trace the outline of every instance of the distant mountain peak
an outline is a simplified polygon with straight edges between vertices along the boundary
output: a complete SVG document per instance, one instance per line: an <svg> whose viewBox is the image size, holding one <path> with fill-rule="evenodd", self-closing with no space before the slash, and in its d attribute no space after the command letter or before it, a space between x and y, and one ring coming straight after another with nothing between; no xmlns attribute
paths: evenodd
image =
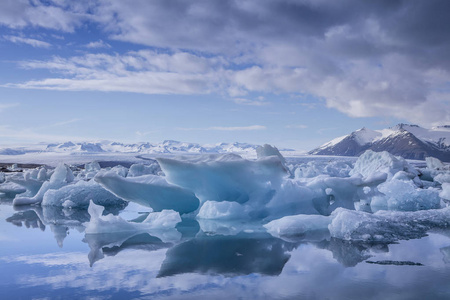
<svg viewBox="0 0 450 300"><path fill-rule="evenodd" d="M400 123L393 127L381 130L372 130L364 127L353 132L347 135L333 140L309 152L309 154L346 156L357 156L369 149L376 151L387 151L392 154L401 156L408 159L417 159L422 160L429 156L433 156L443 161L450 162L450 126L440 127L435 127L432 129L427 129L416 125Z"/></svg>

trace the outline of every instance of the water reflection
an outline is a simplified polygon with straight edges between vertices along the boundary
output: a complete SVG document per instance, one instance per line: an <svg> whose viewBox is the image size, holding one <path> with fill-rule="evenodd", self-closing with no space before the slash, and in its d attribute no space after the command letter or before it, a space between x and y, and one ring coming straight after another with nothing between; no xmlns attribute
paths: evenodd
<svg viewBox="0 0 450 300"><path fill-rule="evenodd" d="M85 234L83 241L89 246L90 250L87 256L91 267L106 256L113 257L126 250L139 250L149 252L166 249L165 257L157 274L159 278L188 273L211 274L230 276L246 275L254 273L273 276L279 275L290 258L292 251L302 245L307 244L330 252L334 260L345 267L354 267L376 255L389 252L390 243L367 243L342 240L330 237L329 232L325 230L305 232L300 235L283 239L274 237L264 231L260 225L256 224L252 230L245 230L246 226L217 224L211 221L198 223L195 219L186 218L174 228L164 231L141 232L135 231L116 232L99 234ZM88 222L90 217L86 210L67 209L56 207L48 207L31 206L27 207L13 208L17 211L5 220L16 226L44 231L49 227L57 243L61 247L70 230L84 232L84 223ZM440 252L445 263L450 263L450 246L440 248ZM449 236L449 230L440 230L439 234ZM120 213L116 210L108 210L104 213ZM142 217L133 220L139 221Z"/></svg>
<svg viewBox="0 0 450 300"><path fill-rule="evenodd" d="M295 244L286 242L267 234L257 234L240 233L234 236L206 235L202 235L177 245L169 249L166 253L166 257L157 276L162 277L185 273L218 274L229 276L248 275L246 274L257 273L267 275L279 275L290 256L289 252L295 248Z"/></svg>
<svg viewBox="0 0 450 300"><path fill-rule="evenodd" d="M90 249L88 256L90 266L92 267L94 263L104 258L105 254L109 256L114 256L125 249L138 249L148 251L152 251L164 248L168 248L174 244L162 242L159 238L152 236L147 233L125 232L118 232L116 233L92 234L86 234L82 242L86 242L89 245Z"/></svg>
<svg viewBox="0 0 450 300"><path fill-rule="evenodd" d="M321 242L315 244L318 248L323 249L329 250L332 254L334 259L341 264L346 267L351 267L355 266L359 263L364 261L371 257L373 252L378 253L383 252L387 253L389 250L388 244L382 243L372 244L374 243L366 243L343 240L334 238L330 238L329 240L325 240Z"/></svg>
<svg viewBox="0 0 450 300"><path fill-rule="evenodd" d="M1 274L0 287L5 298L54 298L64 294L69 298L86 298L94 296L107 299L113 297L124 298L178 299L182 298L227 299L323 299L327 298L366 299L402 298L407 299L449 299L450 261L450 230L433 231L428 237L389 244L358 243L331 238L326 232L308 232L287 240L276 238L256 229L251 232L243 230L228 232L226 236L209 230L221 227L210 224L203 226L193 219L184 219L176 228L181 238L177 241L168 243L149 233L73 234L68 237L63 249L54 250L55 244L46 251L17 256L14 248L7 256L0 257ZM86 212L47 208L30 207L14 212L12 207L8 207L8 216L2 206L3 217L0 221L7 230L2 232L32 232L62 240L65 232L81 230L89 217ZM24 239L17 242L22 247L32 248L33 244ZM74 239L85 247L74 248Z"/></svg>

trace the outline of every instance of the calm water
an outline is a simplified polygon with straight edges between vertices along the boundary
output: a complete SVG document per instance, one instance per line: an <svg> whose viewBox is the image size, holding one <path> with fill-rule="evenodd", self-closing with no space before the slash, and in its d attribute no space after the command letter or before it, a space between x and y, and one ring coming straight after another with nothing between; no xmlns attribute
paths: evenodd
<svg viewBox="0 0 450 300"><path fill-rule="evenodd" d="M326 233L318 233L289 241L275 238L260 230L243 230L239 224L232 228L226 226L218 230L224 235L213 235L204 228L218 228L219 224L199 224L193 220L186 220L177 228L182 234L182 239L174 243L164 242L147 234L130 235L126 234L84 235L82 223L89 220L87 213L82 211L66 211L55 209L27 208L17 211L8 202L0 204L0 299L229 299L450 299L450 231L432 232L426 237L393 244L357 244L329 238ZM126 218L136 213L137 208L129 206L121 214Z"/></svg>

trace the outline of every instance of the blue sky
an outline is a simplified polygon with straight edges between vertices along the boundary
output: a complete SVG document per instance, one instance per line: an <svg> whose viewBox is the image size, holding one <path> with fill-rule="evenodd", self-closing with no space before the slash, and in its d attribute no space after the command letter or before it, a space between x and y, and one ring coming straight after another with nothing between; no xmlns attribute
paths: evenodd
<svg viewBox="0 0 450 300"><path fill-rule="evenodd" d="M168 139L202 143L232 142L267 143L281 147L309 150L337 136L343 135L362 127L377 129L389 127L402 121L428 127L450 123L450 59L450 22L446 16L450 3L446 1L387 1L365 2L346 0L337 5L334 1L287 0L239 1L149 1L139 0L127 1L109 0L87 1L35 0L8 0L0 2L0 142L4 144L106 139L128 142L146 141L157 142Z"/></svg>

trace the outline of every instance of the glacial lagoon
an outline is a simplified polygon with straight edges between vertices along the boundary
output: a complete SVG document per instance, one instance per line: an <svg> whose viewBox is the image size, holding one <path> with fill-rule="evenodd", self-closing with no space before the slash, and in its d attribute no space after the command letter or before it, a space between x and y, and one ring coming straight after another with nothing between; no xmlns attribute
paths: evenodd
<svg viewBox="0 0 450 300"><path fill-rule="evenodd" d="M164 243L158 238L145 234L130 236L123 234L100 234L96 236L85 236L81 224L89 219L86 213L69 212L50 208L30 208L16 211L7 200L0 205L0 277L1 299L224 299L450 299L450 230L431 232L426 237L389 244L354 243L328 237L324 234L301 237L288 242L263 232L240 232L228 235L211 235L200 230L199 224L194 221L179 229L183 236L178 243ZM137 213L131 206L123 211L123 215Z"/></svg>
<svg viewBox="0 0 450 300"><path fill-rule="evenodd" d="M107 199L96 199L97 204L90 203L88 208L84 198L99 194L97 188L91 188L96 193L83 196L93 178L116 178L97 168L90 176L92 164L67 175L71 172L66 166L50 172L72 182L58 184L56 190L47 190L43 201L54 205L13 205L14 197L2 196L0 206L0 299L9 299L450 299L450 208L440 185L432 180L447 174L446 170L427 172L425 165L413 167L403 161L398 170L391 168L394 157L387 155L375 161L376 168L364 177L349 174L354 170L365 171L373 162L361 162L349 159L330 159L288 160L289 171L276 193L270 193L272 200L265 199L267 193L249 193L251 199L235 203L209 201L208 209L181 215L172 211L152 212L151 208L132 201L103 207ZM265 217L243 215L241 210L255 209L257 203L263 203L267 208ZM369 205L382 195L392 197L386 200L391 207L379 210ZM125 176L122 182L150 185L144 174L135 174L137 179ZM297 211L315 208L322 210L332 207L331 213L302 214ZM237 186L236 191L221 190L220 194L244 199L234 191L247 192ZM315 204L294 206L287 200L294 195L304 196L290 200ZM401 187L403 194L393 200L392 191L399 191L397 184L408 184ZM251 170L261 170L252 162L238 161ZM365 197L350 210L345 201L353 202L357 197ZM263 162L263 170L273 171L268 163L277 162L272 158ZM421 170L423 179L409 176L414 169ZM212 165L223 169L228 162L217 160ZM23 177L30 182L34 173L25 170ZM13 174L6 177L17 182L20 174ZM423 186L409 189L413 180ZM40 183L50 182L56 186L50 175ZM377 170L383 170L388 176L375 175ZM312 199L311 190L321 197ZM274 198L280 206L269 205ZM212 197L206 186L202 192ZM119 167L117 174L125 170Z"/></svg>

